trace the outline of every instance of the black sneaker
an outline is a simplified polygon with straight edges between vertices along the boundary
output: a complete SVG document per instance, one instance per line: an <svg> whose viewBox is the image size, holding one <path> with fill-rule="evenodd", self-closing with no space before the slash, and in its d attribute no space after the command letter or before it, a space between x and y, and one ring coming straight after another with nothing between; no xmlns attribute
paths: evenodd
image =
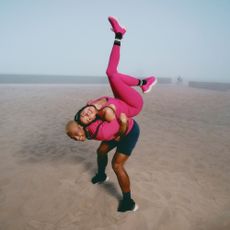
<svg viewBox="0 0 230 230"><path fill-rule="evenodd" d="M96 174L91 180L91 181L93 184L106 182L107 180L108 182L109 178L106 174L99 175L101 174Z"/></svg>
<svg viewBox="0 0 230 230"><path fill-rule="evenodd" d="M131 199L129 200L121 200L119 205L118 210L120 212L133 211L137 211L138 209L138 205Z"/></svg>

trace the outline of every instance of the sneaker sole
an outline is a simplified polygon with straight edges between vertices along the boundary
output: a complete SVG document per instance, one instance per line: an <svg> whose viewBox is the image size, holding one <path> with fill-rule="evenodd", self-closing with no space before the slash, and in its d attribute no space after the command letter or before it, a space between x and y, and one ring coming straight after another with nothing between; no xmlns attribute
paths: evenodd
<svg viewBox="0 0 230 230"><path fill-rule="evenodd" d="M153 86L157 84L158 80L157 79L150 85L149 89L144 92L145 93L146 93L150 92Z"/></svg>
<svg viewBox="0 0 230 230"><path fill-rule="evenodd" d="M133 209L122 210L118 210L118 212L124 212L122 213L127 212L136 212L139 208L139 207L136 203Z"/></svg>
<svg viewBox="0 0 230 230"><path fill-rule="evenodd" d="M98 184L102 184L108 182L109 181L109 177L107 176L105 180L101 182L98 182Z"/></svg>
<svg viewBox="0 0 230 230"><path fill-rule="evenodd" d="M124 35L127 31L126 27L123 27L121 28L125 30L125 33L122 34ZM111 26L110 30L115 33L113 28Z"/></svg>
<svg viewBox="0 0 230 230"><path fill-rule="evenodd" d="M136 203L135 206L133 210L131 211L136 212L139 208L139 207Z"/></svg>

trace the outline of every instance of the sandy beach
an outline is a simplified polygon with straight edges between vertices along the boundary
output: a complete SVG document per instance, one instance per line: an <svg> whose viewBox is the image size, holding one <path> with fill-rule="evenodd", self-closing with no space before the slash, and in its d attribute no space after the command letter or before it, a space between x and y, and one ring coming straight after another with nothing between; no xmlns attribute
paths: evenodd
<svg viewBox="0 0 230 230"><path fill-rule="evenodd" d="M230 90L225 92L202 89L191 88L181 85L158 85L148 94L144 95L145 104L142 112L136 119L141 127L141 135L139 141L126 166L131 179L132 195L140 209L136 212L118 213L117 208L121 192L115 175L109 163L107 171L111 181L100 185L93 185L90 181L96 170L96 151L99 141L88 141L84 143L75 142L67 137L64 132L67 121L73 118L75 113L87 100L104 95L112 95L108 85L85 86L77 85L68 86L62 85L0 85L0 157L0 230L150 230L230 230ZM109 157L110 162L114 153L110 152Z"/></svg>

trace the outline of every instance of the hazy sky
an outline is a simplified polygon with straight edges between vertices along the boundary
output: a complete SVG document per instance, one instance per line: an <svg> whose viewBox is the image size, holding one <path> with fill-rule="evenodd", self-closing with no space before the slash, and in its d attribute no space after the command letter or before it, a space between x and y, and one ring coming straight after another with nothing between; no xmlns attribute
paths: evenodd
<svg viewBox="0 0 230 230"><path fill-rule="evenodd" d="M116 16L127 29L127 33L122 43L120 71L128 74L141 76L152 75L163 77L175 77L179 75L188 80L197 80L230 81L230 0L123 0L11 0L0 0L0 73L41 74L80 75L104 75L114 37L107 19L109 15Z"/></svg>

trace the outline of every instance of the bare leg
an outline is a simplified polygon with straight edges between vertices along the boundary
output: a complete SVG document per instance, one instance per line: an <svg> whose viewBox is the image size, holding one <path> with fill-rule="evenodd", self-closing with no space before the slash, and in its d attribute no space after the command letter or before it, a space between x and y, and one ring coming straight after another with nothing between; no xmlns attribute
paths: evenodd
<svg viewBox="0 0 230 230"><path fill-rule="evenodd" d="M123 194L123 199L120 203L118 209L118 211L122 212L129 211L135 211L139 208L131 198L130 181L128 174L125 169L124 166L125 162L128 160L129 156L126 155L118 152L116 152L113 158L112 162L112 166L114 171L116 175L121 189Z"/></svg>
<svg viewBox="0 0 230 230"><path fill-rule="evenodd" d="M126 162L129 157L130 156L125 155L121 153L116 152L113 158L112 163L112 167L116 175L120 186L123 193L130 192L130 182L129 177L124 167L125 162Z"/></svg>

